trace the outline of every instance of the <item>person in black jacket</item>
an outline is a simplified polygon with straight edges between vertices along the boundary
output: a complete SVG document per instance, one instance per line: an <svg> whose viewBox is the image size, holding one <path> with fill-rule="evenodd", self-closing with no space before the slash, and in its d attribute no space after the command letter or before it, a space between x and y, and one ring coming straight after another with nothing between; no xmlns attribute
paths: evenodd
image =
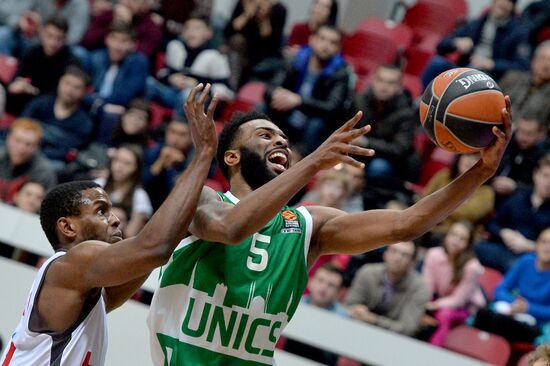
<svg viewBox="0 0 550 366"><path fill-rule="evenodd" d="M286 68L277 74L264 95L267 111L289 135L291 143L301 145L304 153L312 152L334 130L339 126L332 124L336 120L340 122L342 113L346 113L352 104L351 71L340 52L342 35L335 27L328 25L322 25L310 38L309 45L301 49L293 60L288 64Z"/></svg>
<svg viewBox="0 0 550 366"><path fill-rule="evenodd" d="M498 79L508 70L525 70L529 69L530 47L528 41L527 29L523 26L519 17L514 15L515 0L493 0L492 5L489 12L459 28L450 35L441 40L437 47L439 56L433 58L422 76L424 86L428 85L438 74L448 69L459 66L466 66L481 70L490 74L493 78ZM458 50L460 55L456 63L444 57Z"/></svg>

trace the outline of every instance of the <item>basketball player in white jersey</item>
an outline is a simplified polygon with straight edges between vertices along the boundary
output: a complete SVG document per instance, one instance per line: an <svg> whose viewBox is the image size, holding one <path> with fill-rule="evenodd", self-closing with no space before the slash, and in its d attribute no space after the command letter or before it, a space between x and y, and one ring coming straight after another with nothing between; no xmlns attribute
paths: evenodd
<svg viewBox="0 0 550 366"><path fill-rule="evenodd" d="M178 180L170 195L137 236L126 239L122 239L118 218L111 213L112 205L106 192L93 182L72 182L57 186L45 197L41 208L40 219L43 230L56 253L46 261L39 271L31 289L21 320L12 337L0 362L1 366L104 366L107 342L106 313L118 307L131 297L154 268L163 264L168 260L174 248L185 235L196 208L197 202L217 147L217 139L212 115L218 100L214 97L205 115L204 108L210 89L209 83L204 90L201 83L192 92L185 106L190 122L190 130L196 149L196 153L190 165ZM197 93L202 91L201 95L196 99Z"/></svg>

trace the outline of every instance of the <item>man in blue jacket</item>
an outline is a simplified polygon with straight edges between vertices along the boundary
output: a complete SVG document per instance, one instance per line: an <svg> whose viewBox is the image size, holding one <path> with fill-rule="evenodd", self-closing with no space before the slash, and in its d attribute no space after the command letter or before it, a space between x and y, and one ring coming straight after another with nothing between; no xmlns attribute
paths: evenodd
<svg viewBox="0 0 550 366"><path fill-rule="evenodd" d="M106 142L110 138L112 130L119 120L131 100L144 94L146 79L149 74L149 64L145 56L135 51L136 44L134 31L128 26L124 24L114 24L105 40L107 48L95 51L91 54L90 65L94 92L88 95L85 100L88 105L93 116L99 120L98 142Z"/></svg>
<svg viewBox="0 0 550 366"><path fill-rule="evenodd" d="M424 86L428 85L438 74L448 69L460 66L466 66L481 70L490 74L496 79L500 78L506 71L514 69L525 70L529 68L530 47L528 41L528 35L526 29L521 24L520 18L514 14L516 0L493 0L491 8L487 13L456 30L450 35L446 37L438 44L437 49L439 55L433 58L422 76ZM456 64L444 57L456 51L460 53Z"/></svg>

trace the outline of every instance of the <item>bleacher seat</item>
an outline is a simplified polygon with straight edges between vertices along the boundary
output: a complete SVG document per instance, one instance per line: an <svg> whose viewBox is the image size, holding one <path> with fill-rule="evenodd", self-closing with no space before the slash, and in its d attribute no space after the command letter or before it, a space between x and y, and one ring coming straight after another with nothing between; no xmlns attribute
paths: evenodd
<svg viewBox="0 0 550 366"><path fill-rule="evenodd" d="M462 325L452 329L445 340L443 347L450 350L472 357L496 366L506 366L511 353L511 349L510 345L503 337L470 327Z"/></svg>
<svg viewBox="0 0 550 366"><path fill-rule="evenodd" d="M357 31L378 34L390 38L401 51L405 50L412 44L413 36L413 32L407 25L390 20L383 19L378 17L367 17L358 24Z"/></svg>
<svg viewBox="0 0 550 366"><path fill-rule="evenodd" d="M489 301L493 301L494 297L494 292L496 288L502 280L503 276L500 272L492 268L488 267L484 267L483 273L480 277L479 282L480 280L480 285L483 290Z"/></svg>
<svg viewBox="0 0 550 366"><path fill-rule="evenodd" d="M418 0L417 3L424 3L441 4L447 6L453 10L453 14L460 20L465 20L468 14L468 5L466 0Z"/></svg>
<svg viewBox="0 0 550 366"><path fill-rule="evenodd" d="M344 39L342 50L347 61L353 66L355 73L359 76L367 75L379 65L389 63L394 63L398 55L397 46L391 38L383 35L360 31L358 31Z"/></svg>
<svg viewBox="0 0 550 366"><path fill-rule="evenodd" d="M455 27L457 20L456 16L451 8L445 5L434 3L419 2L407 9L403 19L403 23L412 29L414 36L414 41L417 43L421 42L423 38L433 35L445 36L452 31Z"/></svg>

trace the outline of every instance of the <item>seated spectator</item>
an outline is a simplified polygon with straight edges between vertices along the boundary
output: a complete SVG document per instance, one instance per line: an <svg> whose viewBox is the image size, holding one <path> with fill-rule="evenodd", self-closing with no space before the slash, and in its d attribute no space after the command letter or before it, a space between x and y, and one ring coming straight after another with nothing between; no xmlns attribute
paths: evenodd
<svg viewBox="0 0 550 366"><path fill-rule="evenodd" d="M337 267L331 264L325 264L317 270L308 283L309 295L303 296L301 302L315 306L329 311L341 316L349 317L346 309L339 303L337 299L343 283L343 274ZM336 365L338 356L334 354L300 342L289 339L285 345L285 351L290 352L323 364L324 365Z"/></svg>
<svg viewBox="0 0 550 366"><path fill-rule="evenodd" d="M166 39L171 40L179 36L183 29L184 24L189 18L198 17L205 19L210 19L212 16L213 0L160 0L160 6L159 13L164 19L163 33Z"/></svg>
<svg viewBox="0 0 550 366"><path fill-rule="evenodd" d="M544 228L536 239L535 252L523 255L505 274L504 278L495 291L495 302L494 310L483 309L478 314L475 321L475 327L503 336L511 342L525 342L532 343L541 332L541 326L550 321L550 228Z"/></svg>
<svg viewBox="0 0 550 366"><path fill-rule="evenodd" d="M523 25L527 28L529 35L529 40L534 49L539 44L549 39L550 13L550 0L541 0L527 3L527 5L523 10L521 14Z"/></svg>
<svg viewBox="0 0 550 366"><path fill-rule="evenodd" d="M136 144L144 148L148 147L149 141L149 127L151 116L150 103L141 98L137 98L130 103L127 110L123 114L120 123L114 128L111 140L108 146L114 147L118 147L123 144Z"/></svg>
<svg viewBox="0 0 550 366"><path fill-rule="evenodd" d="M184 115L183 105L192 89L199 83L212 83L212 93L217 95L222 99L229 100L234 97L234 93L228 88L230 72L227 57L209 45L213 35L212 29L206 20L198 18L191 18L185 22L181 37L168 43L166 51L166 68L160 70L157 75L160 81L152 77L147 78L147 86L146 95L148 99L159 103L164 106L175 110L180 115Z"/></svg>
<svg viewBox="0 0 550 366"><path fill-rule="evenodd" d="M546 366L550 364L550 344L543 344L539 346L538 346L534 352L529 356L528 365L529 366Z"/></svg>
<svg viewBox="0 0 550 366"><path fill-rule="evenodd" d="M434 312L434 316L438 323L438 328L430 339L430 343L437 346L442 346L451 328L464 323L469 316L485 305L485 300L479 284L479 279L484 269L476 258L472 248L473 244L474 227L469 221L457 221L450 226L442 242L442 246L429 249L425 255L422 273L425 282L432 296L432 301L428 302L426 306L427 310Z"/></svg>
<svg viewBox="0 0 550 366"><path fill-rule="evenodd" d="M300 205L305 206L318 205L336 208L340 208L344 201L348 196L350 192L350 181L346 173L340 170L333 169L323 173L318 179L315 184L312 191L306 195Z"/></svg>
<svg viewBox="0 0 550 366"><path fill-rule="evenodd" d="M264 68L267 74L265 80L269 80L271 73L280 67L281 49L283 42L283 33L287 11L285 6L277 0L239 0L236 5L225 29L225 38L228 42L230 62L232 74L231 85L234 91L247 82L253 73L253 68L259 74Z"/></svg>
<svg viewBox="0 0 550 366"><path fill-rule="evenodd" d="M168 124L165 133L164 141L146 150L145 155L144 184L145 188L148 193L155 211L160 206L171 190L177 178L187 167L192 158L193 150L193 146L188 126L185 120L176 116Z"/></svg>
<svg viewBox="0 0 550 366"><path fill-rule="evenodd" d="M418 158L414 150L413 143L414 130L418 123L418 117L413 108L411 97L403 90L403 73L398 67L391 65L381 65L375 71L371 86L365 91L356 95L355 100L355 106L364 113L361 124L371 124L372 130L369 134L358 139L357 144L361 146L366 146L376 151L376 156L367 161L367 177L382 177L396 175L411 181L418 164Z"/></svg>
<svg viewBox="0 0 550 366"><path fill-rule="evenodd" d="M301 47L307 46L311 35L315 32L320 25L327 24L334 26L336 26L338 11L338 4L337 0L313 0L309 13L309 19L304 22L294 24L287 41L287 46L284 51L285 56L290 58L295 56Z"/></svg>
<svg viewBox="0 0 550 366"><path fill-rule="evenodd" d="M47 157L54 162L60 170L67 160L67 153L84 149L91 140L93 129L93 122L86 112L82 107L82 103L89 80L88 75L79 68L74 66L67 69L59 81L56 95L41 95L32 100L23 111L22 116L39 121L43 131L42 150Z"/></svg>
<svg viewBox="0 0 550 366"><path fill-rule="evenodd" d="M55 17L47 20L40 31L40 44L29 48L23 55L18 65L17 71L13 81L8 86L8 92L6 104L6 112L16 115L20 114L28 102L35 96L39 94L55 93L59 80L63 74L67 66L79 63L66 45L66 36L68 27L67 21L62 18Z"/></svg>
<svg viewBox="0 0 550 366"><path fill-rule="evenodd" d="M15 193L13 201L15 206L24 211L36 214L40 213L39 212L42 201L44 199L46 192L45 187L41 183L30 181L25 181L19 188Z"/></svg>
<svg viewBox="0 0 550 366"><path fill-rule="evenodd" d="M439 244L448 231L452 224L460 220L465 220L471 222L475 227L475 240L483 232L485 221L494 210L495 193L490 185L481 185L473 195L460 206L446 219L434 227L428 234L423 237L422 246L431 247ZM426 196L443 187L472 167L478 161L480 156L477 152L473 154L464 154L456 155L453 163L450 169L444 168L433 176L427 184L422 195Z"/></svg>
<svg viewBox="0 0 550 366"><path fill-rule="evenodd" d="M134 50L135 46L135 35L131 28L123 24L118 23L113 25L106 38L107 48L94 51L91 56L91 73L94 92L87 95L85 100L91 111L92 115L99 120L99 131L97 140L102 143L107 144L115 126L119 123L121 115L132 100L144 93L146 80L149 74L149 67L147 59L142 55Z"/></svg>
<svg viewBox="0 0 550 366"><path fill-rule="evenodd" d="M365 210L364 203L363 191L366 185L365 174L364 169L356 167L347 163L342 166L343 171L347 174L350 181L350 191L349 195L345 199L341 206L342 210L343 210L349 213L357 212L361 212Z"/></svg>
<svg viewBox="0 0 550 366"><path fill-rule="evenodd" d="M425 307L430 298L430 293L420 274L414 270L416 250L414 242L403 242L386 247L384 254L384 263L368 264L362 267L357 273L347 294L345 303L349 313L353 318L406 335L412 335L418 330L420 319L424 313Z"/></svg>
<svg viewBox="0 0 550 366"><path fill-rule="evenodd" d="M67 44L72 46L78 44L84 35L89 24L90 10L89 0L3 0L0 4L0 46L0 53L11 55L18 57L23 54L29 47L38 42L39 29L44 26L44 20L53 17L59 17L65 19L68 23L68 28L66 36ZM1 20L5 18L5 23Z"/></svg>
<svg viewBox="0 0 550 366"><path fill-rule="evenodd" d="M288 63L285 69L280 71L268 87L264 97L268 114L274 118L289 135L291 143L302 144L305 153L310 153L334 130L338 127L334 123L337 117L348 111L352 101L350 86L350 71L340 51L342 35L335 27L324 25L319 27L309 40L309 46L301 49L294 60Z"/></svg>
<svg viewBox="0 0 550 366"><path fill-rule="evenodd" d="M136 46L136 50L149 59L153 57L161 44L162 36L161 27L153 19L151 9L151 2L148 0L120 0L111 8L106 7L104 11L98 14L94 17L83 38L80 44L89 50L94 50L103 48L107 45L107 38L109 35L109 30L116 24L123 24L135 33Z"/></svg>
<svg viewBox="0 0 550 366"><path fill-rule="evenodd" d="M113 203L127 208L130 213L128 224L125 231L129 237L137 235L143 226L153 213L153 211L149 197L143 188L141 188L141 179L143 168L143 152L140 146L134 145L123 145L116 149L113 156L107 180L99 178L95 180L109 195L109 197Z"/></svg>
<svg viewBox="0 0 550 366"><path fill-rule="evenodd" d="M520 255L535 250L535 240L542 230L550 225L550 155L546 155L539 160L533 174L533 187L516 190L496 213L496 217L490 221L487 227L490 234L489 239L478 242L474 248L478 258L482 264L496 269L503 273L507 272Z"/></svg>
<svg viewBox="0 0 550 366"><path fill-rule="evenodd" d="M488 73L497 80L506 72L510 70L527 70L529 65L530 49L526 30L522 25L520 18L514 14L516 0L493 0L489 12L461 27L445 38L438 44L437 49L439 56L433 58L422 75L422 80L425 87L439 74L445 70L459 66L466 66L481 70ZM444 57L456 51L460 52L460 56L456 64Z"/></svg>
<svg viewBox="0 0 550 366"><path fill-rule="evenodd" d="M550 109L547 101L550 100L550 40L542 43L537 47L532 58L530 71L509 70L498 83L505 95L509 95L512 103L512 108L516 115L524 115L527 109L535 109L529 113L541 114L543 123L546 127L550 127Z"/></svg>
<svg viewBox="0 0 550 366"><path fill-rule="evenodd" d="M25 118L21 118L14 121L10 128L6 139L6 143L5 147L0 148L0 200L11 203L15 192L20 185L27 180L40 183L48 190L57 184L57 178L54 170L50 162L40 151L40 143L42 136L42 130L39 124L32 120Z"/></svg>
<svg viewBox="0 0 550 366"><path fill-rule="evenodd" d="M517 123L517 126L512 139L507 147L499 167L491 184L497 196L497 208L501 206L510 195L518 188L530 186L533 182L533 172L539 159L543 156L545 151L542 146L543 141L547 138L548 130L539 116L532 110L526 110Z"/></svg>

